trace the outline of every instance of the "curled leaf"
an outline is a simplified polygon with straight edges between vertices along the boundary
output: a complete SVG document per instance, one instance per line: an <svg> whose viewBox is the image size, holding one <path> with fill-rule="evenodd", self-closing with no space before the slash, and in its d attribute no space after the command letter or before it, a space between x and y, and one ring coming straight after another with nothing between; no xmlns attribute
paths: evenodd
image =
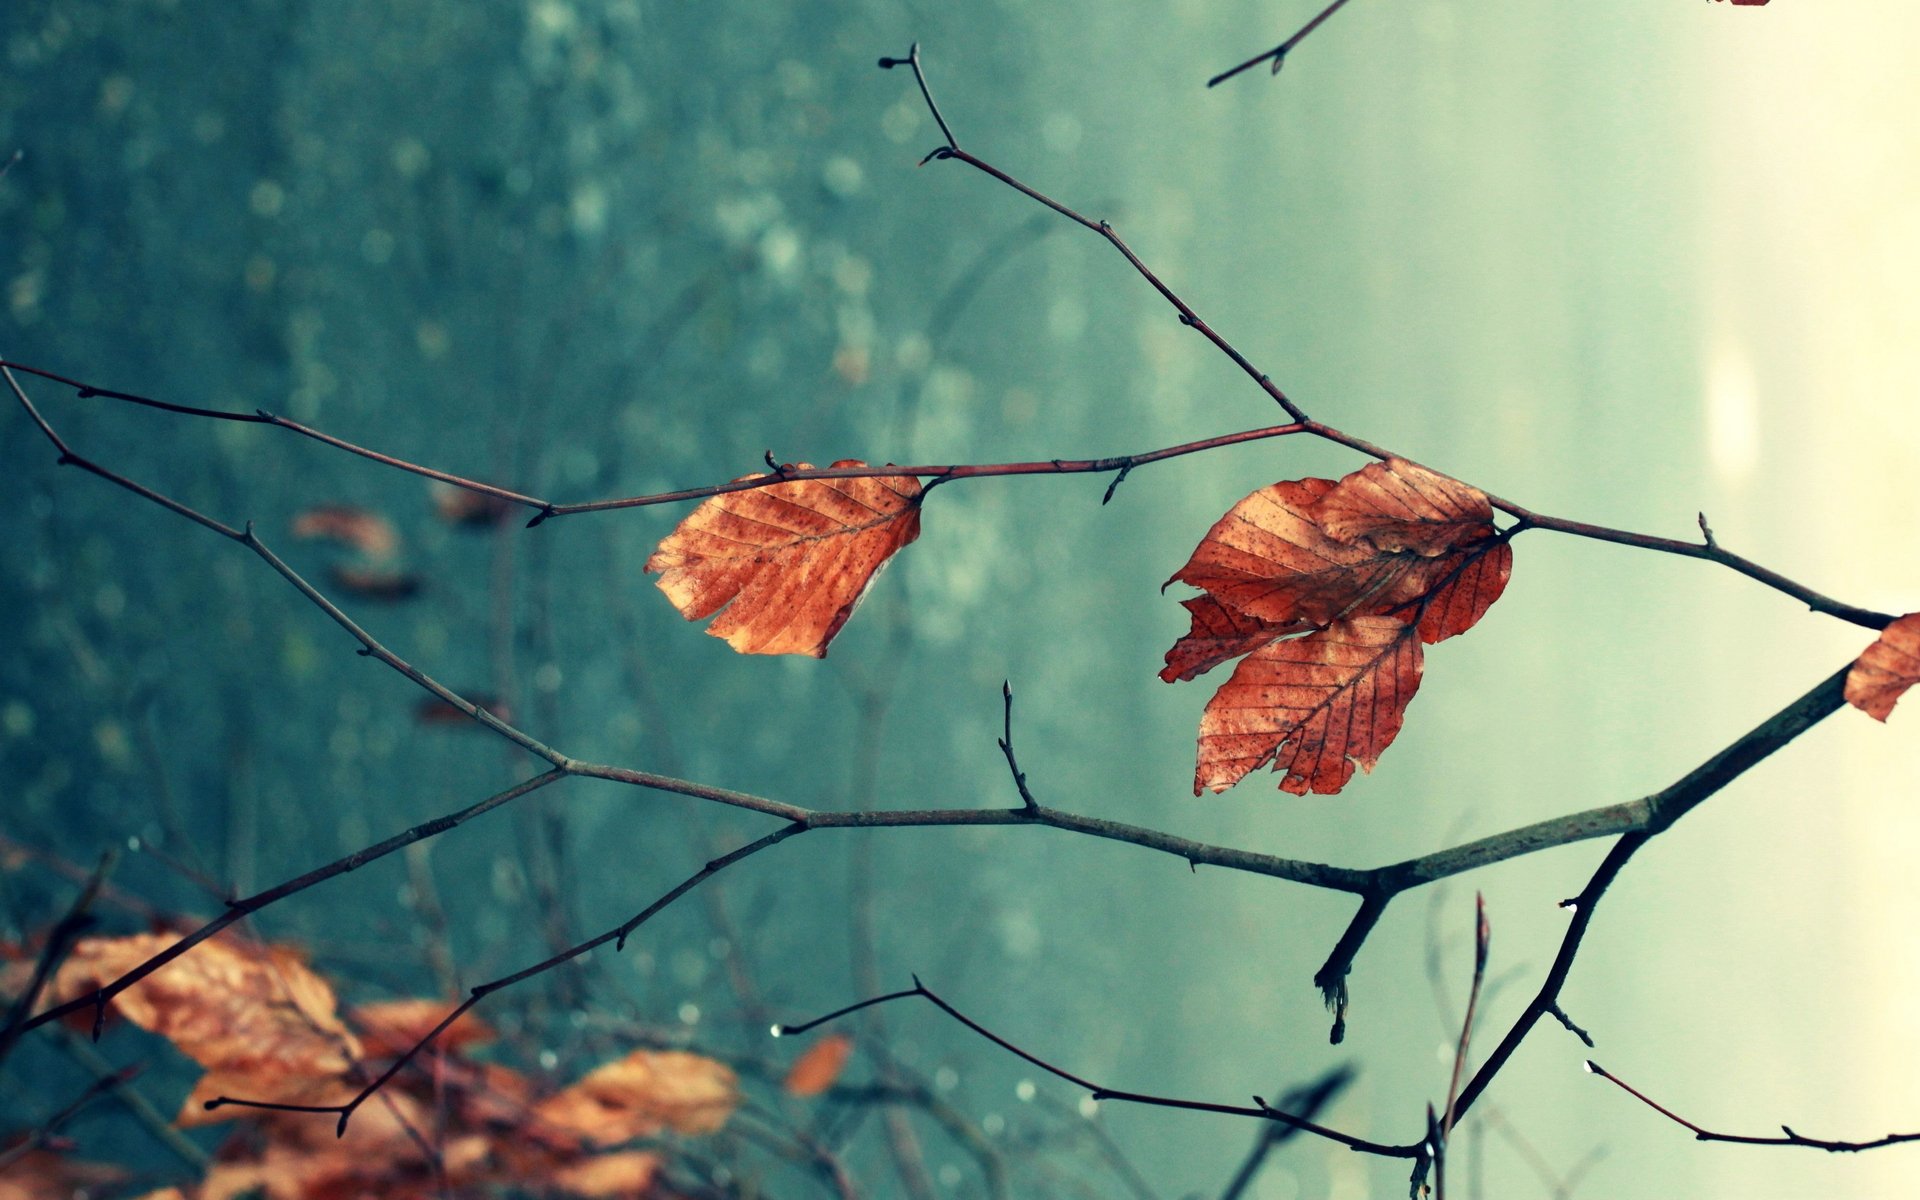
<svg viewBox="0 0 1920 1200"><path fill-rule="evenodd" d="M1201 721L1194 793L1223 791L1270 760L1275 771L1284 772L1280 788L1295 795L1337 793L1351 777L1355 765L1369 772L1401 728L1406 707L1419 687L1423 664L1418 628L1390 616L1363 616L1344 619L1306 636L1274 642L1248 655L1208 704Z"/></svg>
<svg viewBox="0 0 1920 1200"><path fill-rule="evenodd" d="M1878 639L1861 654L1849 671L1844 684L1844 693L1846 701L1883 723L1901 696L1920 679L1920 612L1900 617L1885 628Z"/></svg>
<svg viewBox="0 0 1920 1200"><path fill-rule="evenodd" d="M687 620L700 620L726 608L706 629L741 653L823 655L883 564L918 536L921 485L912 475L790 481L712 497L700 505L655 549L644 570L662 575L656 584ZM835 468L864 467L858 460L840 460Z"/></svg>
<svg viewBox="0 0 1920 1200"><path fill-rule="evenodd" d="M845 1034L832 1034L820 1038L796 1059L785 1078L784 1087L792 1095L803 1097L816 1096L828 1090L837 1080L844 1069L853 1046L852 1039Z"/></svg>

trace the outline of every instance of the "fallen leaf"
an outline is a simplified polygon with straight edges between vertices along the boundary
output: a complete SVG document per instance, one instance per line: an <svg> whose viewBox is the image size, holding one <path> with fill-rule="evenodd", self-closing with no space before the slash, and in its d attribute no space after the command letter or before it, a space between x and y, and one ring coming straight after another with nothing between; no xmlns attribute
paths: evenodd
<svg viewBox="0 0 1920 1200"><path fill-rule="evenodd" d="M918 536L921 486L912 475L788 481L712 497L695 509L657 548L643 569L661 575L657 585L687 620L702 619L726 608L706 629L741 653L823 655L882 565ZM858 460L840 460L833 467L864 467Z"/></svg>
<svg viewBox="0 0 1920 1200"><path fill-rule="evenodd" d="M796 1059L785 1078L784 1087L792 1095L803 1097L816 1096L826 1091L837 1081L847 1062L853 1046L852 1038L844 1034L831 1034L821 1038Z"/></svg>
<svg viewBox="0 0 1920 1200"><path fill-rule="evenodd" d="M393 1058L408 1052L439 1025L454 1006L448 1001L425 998L386 1001L357 1007L349 1012L350 1022L359 1030L367 1055L375 1057ZM444 1053L451 1053L494 1040L496 1033L487 1023L470 1012L465 1012L438 1034L432 1048Z"/></svg>
<svg viewBox="0 0 1920 1200"><path fill-rule="evenodd" d="M1369 465L1344 477L1314 505L1314 519L1329 536L1344 542L1364 540L1387 553L1406 551L1432 557L1494 534L1491 504L1483 491L1403 459L1392 458Z"/></svg>
<svg viewBox="0 0 1920 1200"><path fill-rule="evenodd" d="M433 506L438 519L454 526L475 529L485 529L504 524L518 512L518 505L492 495L446 484L435 484L432 493Z"/></svg>
<svg viewBox="0 0 1920 1200"><path fill-rule="evenodd" d="M232 1107L205 1112L200 1102L219 1094L278 1103L326 1104L342 1102L358 1090L343 1078L360 1052L359 1043L338 1018L333 989L290 948L258 945L223 936L209 940L115 996L109 1010L166 1039L208 1070L177 1119L183 1126L227 1120L237 1114ZM179 939L175 933L152 933L119 938L87 938L77 942L54 976L50 999L60 1003L112 982Z"/></svg>
<svg viewBox="0 0 1920 1200"><path fill-rule="evenodd" d="M0 1200L68 1200L102 1193L128 1177L128 1172L122 1167L76 1159L66 1154L39 1149L18 1152L14 1146L0 1146L9 1155L0 1165Z"/></svg>
<svg viewBox="0 0 1920 1200"><path fill-rule="evenodd" d="M653 1184L661 1171L662 1159L658 1154L642 1151L625 1151L601 1155L559 1166L546 1175L527 1180L543 1190L550 1187L572 1195L593 1198L642 1196Z"/></svg>
<svg viewBox="0 0 1920 1200"><path fill-rule="evenodd" d="M1844 693L1846 701L1883 723L1901 696L1920 679L1920 612L1900 617L1885 628L1878 639L1861 654L1849 671L1845 681Z"/></svg>
<svg viewBox="0 0 1920 1200"><path fill-rule="evenodd" d="M1247 656L1208 704L1201 720L1194 792L1223 791L1267 762L1284 775L1280 787L1293 795L1337 793L1350 779L1355 765L1369 772L1400 730L1406 707L1419 686L1423 657L1417 627L1389 616L1360 616L1341 620L1315 633L1271 643Z"/></svg>
<svg viewBox="0 0 1920 1200"><path fill-rule="evenodd" d="M399 537L391 524L383 517L364 508L340 505L324 505L305 510L295 517L291 530L296 538L330 540L356 550L374 559L390 558L398 549Z"/></svg>
<svg viewBox="0 0 1920 1200"><path fill-rule="evenodd" d="M397 602L413 598L423 590L424 582L420 576L412 572L393 568L359 566L344 564L329 564L328 571L329 579L336 588L365 599L387 602Z"/></svg>
<svg viewBox="0 0 1920 1200"><path fill-rule="evenodd" d="M736 1076L726 1065L689 1052L640 1050L597 1069L572 1086L536 1104L533 1115L539 1124L580 1137L594 1146L611 1146L668 1130L685 1135L710 1134L723 1127L739 1100Z"/></svg>

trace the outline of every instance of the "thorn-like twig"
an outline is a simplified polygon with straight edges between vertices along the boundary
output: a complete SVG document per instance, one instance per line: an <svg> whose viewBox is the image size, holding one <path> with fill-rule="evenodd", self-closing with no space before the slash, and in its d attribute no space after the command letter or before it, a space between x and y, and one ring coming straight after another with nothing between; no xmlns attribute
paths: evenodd
<svg viewBox="0 0 1920 1200"><path fill-rule="evenodd" d="M1698 525L1703 536L1706 548L1711 551L1720 549L1718 543L1708 521L1706 514L1702 511L1697 514Z"/></svg>
<svg viewBox="0 0 1920 1200"><path fill-rule="evenodd" d="M1003 736L996 742L1005 759L1027 813L1037 813L1040 807L1028 788L1026 774L1019 769L1012 745L1011 720L1013 697L1010 681L1003 681Z"/></svg>
<svg viewBox="0 0 1920 1200"><path fill-rule="evenodd" d="M1589 1032L1574 1022L1556 1001L1547 1007L1547 1013L1554 1018L1568 1031L1578 1038L1587 1048L1591 1049L1595 1047L1595 1043Z"/></svg>
<svg viewBox="0 0 1920 1200"><path fill-rule="evenodd" d="M1106 488L1101 501L1103 506L1110 502L1119 486L1128 476L1134 465L1133 461L1129 460L1122 466Z"/></svg>

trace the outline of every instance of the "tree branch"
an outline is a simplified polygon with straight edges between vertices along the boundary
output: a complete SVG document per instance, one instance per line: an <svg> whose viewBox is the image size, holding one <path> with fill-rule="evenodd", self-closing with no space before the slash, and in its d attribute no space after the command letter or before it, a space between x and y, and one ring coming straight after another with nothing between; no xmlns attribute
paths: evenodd
<svg viewBox="0 0 1920 1200"><path fill-rule="evenodd" d="M1765 1146L1789 1146L1824 1150L1833 1153L1867 1151L1920 1140L1920 1133L1891 1133L1875 1139L1856 1141L1827 1140L1803 1136L1790 1127L1782 1124L1782 1136L1762 1136L1721 1133L1707 1129L1666 1107L1590 1059L1584 1063L1588 1072L1613 1084L1656 1112L1692 1132L1696 1141Z"/></svg>

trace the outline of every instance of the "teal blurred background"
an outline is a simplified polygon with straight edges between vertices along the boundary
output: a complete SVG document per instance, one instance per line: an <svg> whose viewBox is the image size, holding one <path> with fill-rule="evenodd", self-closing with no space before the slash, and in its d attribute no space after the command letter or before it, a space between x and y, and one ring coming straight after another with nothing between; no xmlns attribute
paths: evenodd
<svg viewBox="0 0 1920 1200"><path fill-rule="evenodd" d="M1182 296L1315 416L1546 513L1683 538L1704 510L1724 544L1842 600L1901 613L1918 607L1920 360L1920 9L1890 0L1780 0L1762 9L1680 0L1359 0L1302 45L1279 78L1204 79L1294 30L1317 5L831 2L761 5L12 0L0 15L0 152L25 151L0 186L0 354L105 385L196 404L276 411L390 453L567 500L718 482L778 459L967 462L1120 454L1273 422L1275 408L1097 239L959 163L913 164L940 139L907 75L873 67L918 39L946 116L968 150L1117 228ZM262 536L318 579L335 553L289 535L303 508L345 502L388 514L427 590L408 604L342 603L388 644L455 688L504 698L526 729L567 752L828 808L1012 804L995 741L1009 678L1022 763L1045 804L1289 855L1366 867L1662 787L1856 654L1870 638L1716 567L1530 532L1506 597L1474 635L1436 649L1399 743L1339 798L1292 799L1258 776L1220 798L1189 795L1194 724L1219 675L1169 688L1154 676L1185 615L1159 587L1228 505L1275 479L1352 470L1353 454L1288 439L1142 468L1102 507L1103 478L1017 479L947 486L825 662L741 658L676 617L640 566L685 509L642 509L473 535L436 522L424 482L277 431L199 422L29 386L78 451ZM1601 845L1566 847L1399 900L1355 964L1348 1042L1331 1048L1312 974L1349 917L1348 899L1045 830L823 832L751 860L647 927L629 951L491 1000L492 1016L577 1066L603 1055L616 1017L720 1049L770 1055L762 1030L860 996L858 911L871 910L873 969L887 988L918 972L972 1016L1109 1086L1241 1102L1352 1060L1361 1073L1328 1120L1367 1137L1406 1141L1445 1091L1452 1023L1427 976L1432 953L1456 1005L1469 975L1473 890L1485 891L1494 927L1489 1043L1526 1001ZM418 726L417 697L244 552L78 472L66 472L17 409L0 420L13 523L0 544L0 794L7 837L83 861L134 836L244 893L499 789L530 766L475 731ZM1711 1128L1857 1138L1920 1126L1914 716L1881 727L1845 711L1716 798L1637 858L1610 894L1562 999L1608 1067ZM451 982L467 986L542 957L553 905L570 937L612 926L758 823L690 801L577 781L437 841L413 878L397 857L269 910L259 923L371 997L434 989L420 872L447 908ZM1912 1150L1856 1156L1704 1145L1578 1070L1585 1048L1541 1027L1474 1113L1456 1186L1486 1196L1910 1195ZM1039 1152L1019 1137L1084 1121L1056 1081L1018 1100L1027 1069L920 1007L886 1013L893 1048L1026 1164L1016 1195L1126 1194L1090 1141ZM1256 1131L1234 1120L1103 1105L1094 1118L1161 1197L1218 1195ZM1404 1195L1404 1165L1294 1142L1249 1193L1267 1199ZM46 1115L63 1060L37 1049L0 1077L10 1125ZM166 908L209 909L155 854L131 854L115 881ZM24 868L8 876L8 938L59 911L63 887ZM982 1195L971 1159L922 1128L943 1195ZM86 1153L138 1159L142 1134L104 1121L75 1130ZM873 1131L849 1153L872 1195L896 1194ZM191 1080L184 1068L148 1078L168 1110Z"/></svg>

